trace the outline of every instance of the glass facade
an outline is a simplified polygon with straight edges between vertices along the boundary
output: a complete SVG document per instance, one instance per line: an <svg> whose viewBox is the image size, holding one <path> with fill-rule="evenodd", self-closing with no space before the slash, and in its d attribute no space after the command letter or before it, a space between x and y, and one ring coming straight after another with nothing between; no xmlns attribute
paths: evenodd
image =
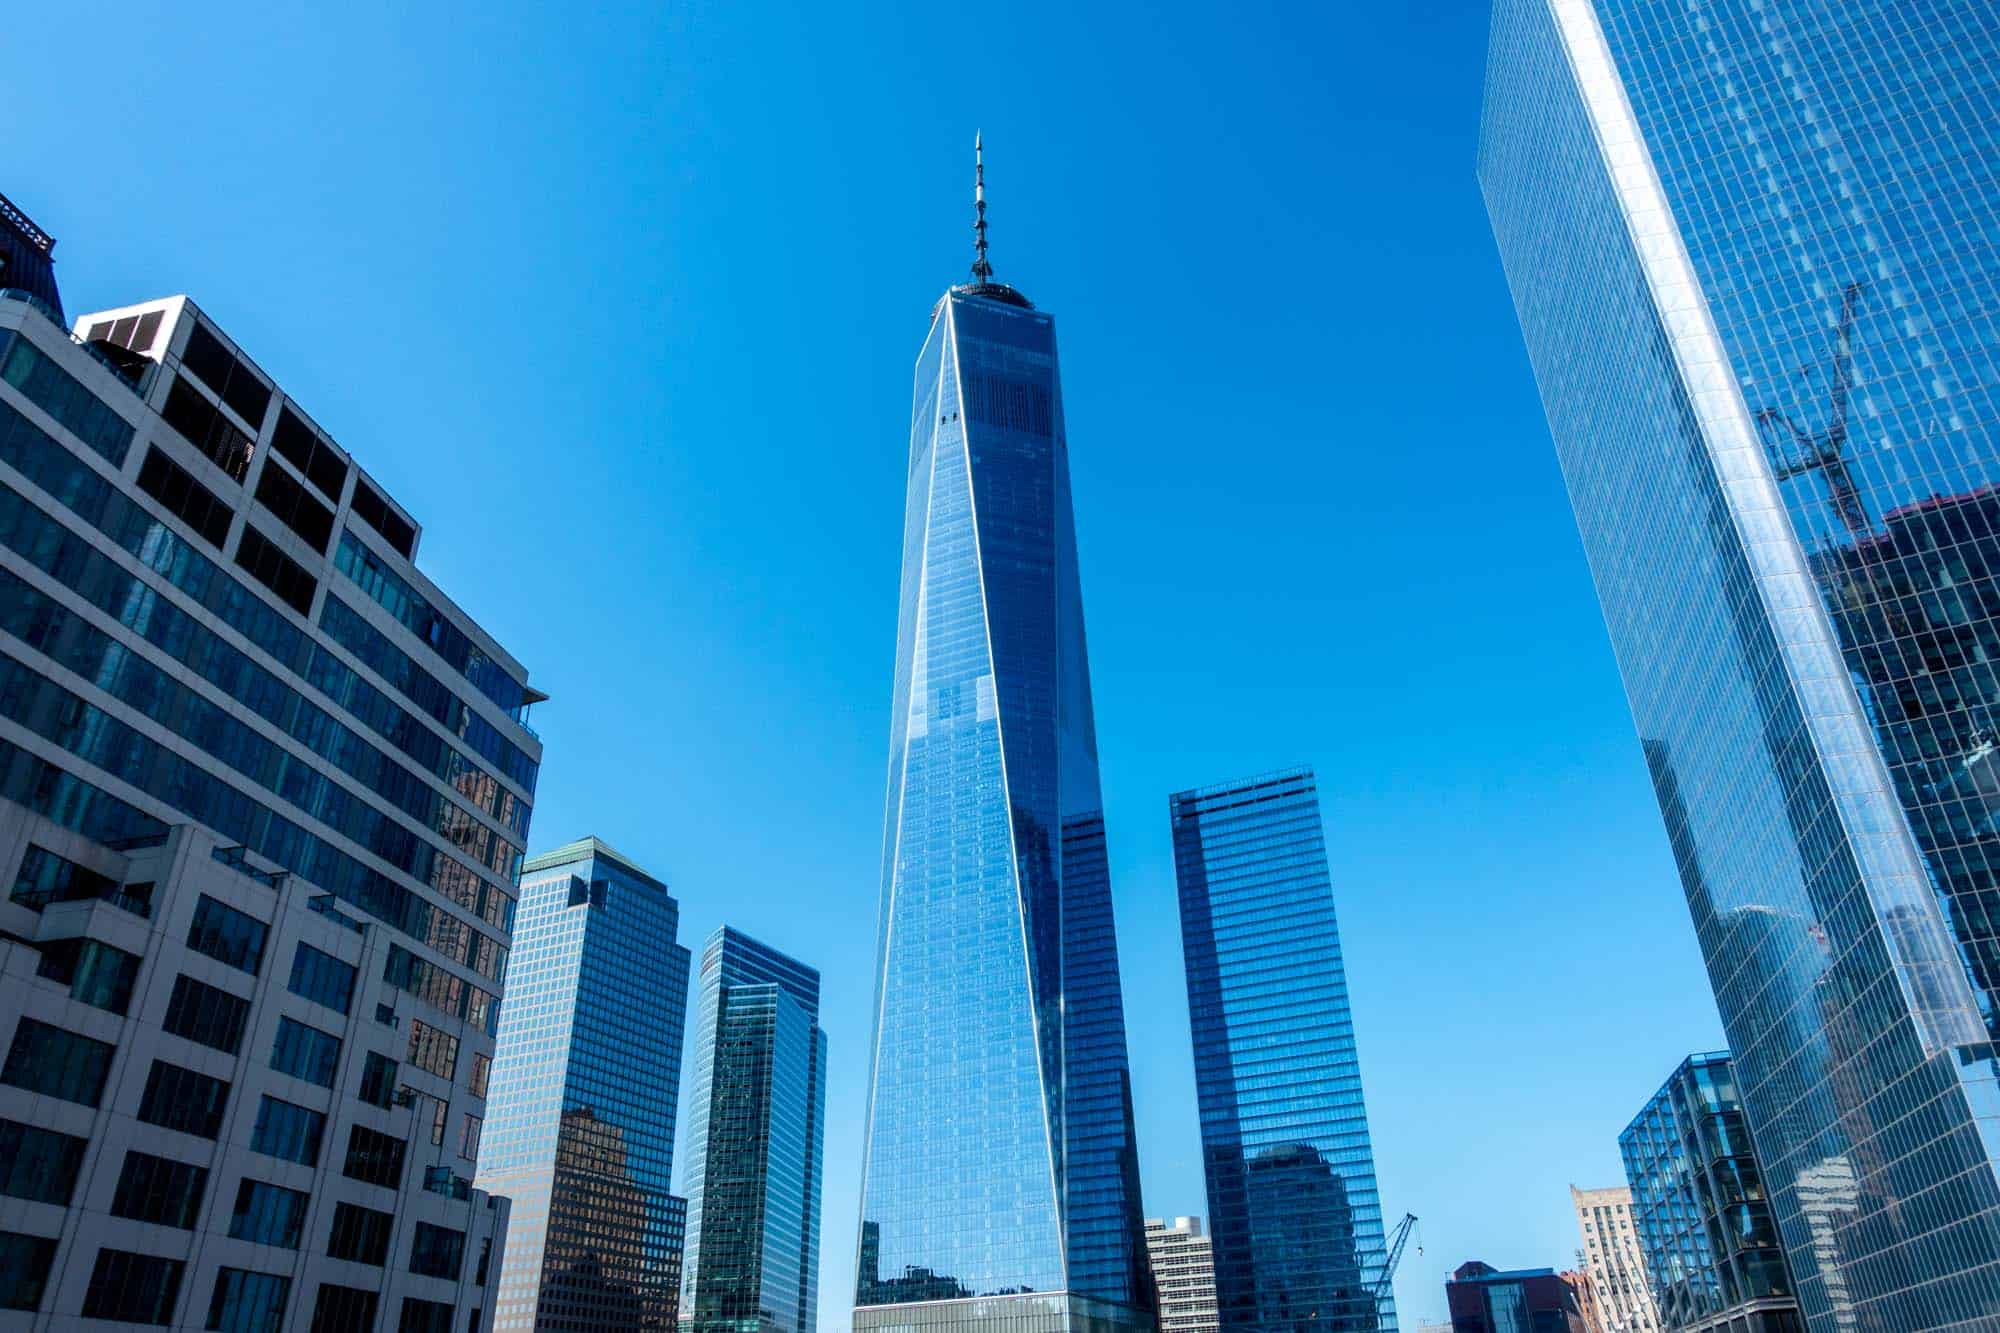
<svg viewBox="0 0 2000 1333"><path fill-rule="evenodd" d="M1726 1051L1693 1055L1680 1066L1621 1135L1619 1143L1632 1193L1632 1211L1663 1328L1670 1333L1799 1333L1803 1328L1792 1293L1792 1284Z"/></svg>
<svg viewBox="0 0 2000 1333"><path fill-rule="evenodd" d="M877 1014L864 1160L856 1328L963 1323L1040 1329L1152 1321L1119 985L1053 323L1009 288L983 283L951 290L937 305L915 374L885 833Z"/></svg>
<svg viewBox="0 0 2000 1333"><path fill-rule="evenodd" d="M670 1191L689 968L689 951L677 944L678 904L664 885L593 837L532 858L524 866L510 969L479 1152L478 1186L514 1201L491 1327L500 1333L550 1327L578 1330L671 1330L675 1325L685 1216L682 1201Z"/></svg>
<svg viewBox="0 0 2000 1333"><path fill-rule="evenodd" d="M1170 804L1210 1219L1218 1321L1223 1333L1391 1333L1397 1328L1392 1295L1381 1284L1386 1264L1384 1230L1314 776L1303 769L1173 795Z"/></svg>
<svg viewBox="0 0 2000 1333"><path fill-rule="evenodd" d="M1812 4L1799 0L1498 0L1492 34L1478 172L1576 515L1730 1045L1738 1091L1807 1326L1898 1333L2000 1322L2000 1071L1995 1061L1999 839L1990 762L2000 629L1992 587L2000 541L1986 514L2000 456L2000 247L2000 10L1956 2Z"/></svg>
<svg viewBox="0 0 2000 1333"><path fill-rule="evenodd" d="M703 951L690 1114L683 1172L688 1214L682 1285L683 1328L702 1333L811 1333L816 1327L818 1247L824 1131L826 1036L818 1026L819 972L726 926L710 937Z"/></svg>

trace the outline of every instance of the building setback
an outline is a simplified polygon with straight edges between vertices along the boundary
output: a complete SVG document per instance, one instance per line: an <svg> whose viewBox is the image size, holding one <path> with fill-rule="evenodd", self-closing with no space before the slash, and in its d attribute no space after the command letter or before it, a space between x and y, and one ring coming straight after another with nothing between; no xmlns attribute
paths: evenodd
<svg viewBox="0 0 2000 1333"><path fill-rule="evenodd" d="M1631 1191L1623 1186L1595 1189L1579 1189L1572 1184L1570 1193L1581 1239L1580 1256L1589 1281L1589 1295L1580 1300L1587 1307L1594 1304L1605 1333L1658 1333L1662 1326L1655 1309L1642 1250L1633 1218ZM1586 1322L1592 1312L1586 1307Z"/></svg>
<svg viewBox="0 0 2000 1333"><path fill-rule="evenodd" d="M1985 1126L2000 1095L2000 835L1992 760L2000 691L2000 537L1985 519L2000 450L2000 350L1981 330L2000 284L1999 10L1989 4L1722 0L1693 7L1635 0L1496 0L1477 171L1733 1059L1735 1081L1805 1322L1814 1332L1917 1333L2000 1320L2000 1147Z"/></svg>
<svg viewBox="0 0 2000 1333"><path fill-rule="evenodd" d="M861 1190L855 1329L937 1322L1004 1325L1012 1333L1155 1325L1139 1197L1130 1089L1053 320L1012 287L990 281L981 183L974 278L941 296L917 361L911 425L885 829L876 1013Z"/></svg>
<svg viewBox="0 0 2000 1333"><path fill-rule="evenodd" d="M572 1332L675 1328L686 1217L685 1201L670 1191L689 967L689 951L676 943L679 905L663 883L593 836L529 858L522 871L517 954L499 1034L488 1134L479 1179L482 1187L513 1200L513 1231L495 1302L494 1333L556 1328Z"/></svg>
<svg viewBox="0 0 2000 1333"><path fill-rule="evenodd" d="M1396 1328L1393 1298L1382 1281L1386 1261L1383 1225L1315 781L1303 768L1176 794L1170 804L1220 1324L1225 1333L1359 1333Z"/></svg>
<svg viewBox="0 0 2000 1333"><path fill-rule="evenodd" d="M1690 1055L1619 1137L1631 1190L1636 1235L1643 1247L1663 1327L1669 1333L1798 1333L1803 1328L1759 1165L1745 1125L1727 1052Z"/></svg>
<svg viewBox="0 0 2000 1333"><path fill-rule="evenodd" d="M688 1134L683 1169L688 1209L686 1256L683 1269L682 1328L697 1333L812 1333L817 1325L817 1279L823 1165L826 1035L818 1026L819 972L726 926L707 940L699 969L700 992Z"/></svg>
<svg viewBox="0 0 2000 1333"><path fill-rule="evenodd" d="M82 1320L241 1331L456 1330L484 1323L506 1232L507 1203L472 1188L515 908L513 892L542 748L524 721L534 693L521 667L414 567L420 529L194 302L179 296L58 321L52 275L18 258L38 230L0 200L0 484L0 1122L0 1306L67 1329Z"/></svg>
<svg viewBox="0 0 2000 1333"><path fill-rule="evenodd" d="M1201 1218L1182 1216L1171 1220L1149 1219L1145 1222L1148 1250L1158 1290L1161 1333L1216 1333L1218 1326L1211 1242L1203 1231Z"/></svg>

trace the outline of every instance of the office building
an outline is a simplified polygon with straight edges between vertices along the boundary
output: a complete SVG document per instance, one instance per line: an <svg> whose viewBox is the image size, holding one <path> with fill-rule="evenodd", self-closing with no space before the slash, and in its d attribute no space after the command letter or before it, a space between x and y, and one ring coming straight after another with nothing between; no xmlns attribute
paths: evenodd
<svg viewBox="0 0 2000 1333"><path fill-rule="evenodd" d="M1619 1138L1630 1186L1636 1236L1642 1247L1665 1333L1800 1333L1803 1328L1759 1164L1747 1130L1728 1052L1710 1052L1685 1059Z"/></svg>
<svg viewBox="0 0 2000 1333"><path fill-rule="evenodd" d="M1157 1288L1161 1333L1217 1333L1218 1323L1211 1242L1204 1233L1201 1218L1182 1216L1170 1220L1148 1219L1145 1225L1149 1255Z"/></svg>
<svg viewBox="0 0 2000 1333"><path fill-rule="evenodd" d="M1588 1333L1574 1289L1565 1278L1549 1268L1501 1271L1475 1259L1459 1266L1445 1287L1453 1333Z"/></svg>
<svg viewBox="0 0 2000 1333"><path fill-rule="evenodd" d="M670 1193L689 969L689 951L676 942L679 907L666 885L593 836L528 859L521 874L516 952L500 1024L479 1185L513 1202L513 1223L494 1302L494 1333L675 1329L686 1218L685 1199Z"/></svg>
<svg viewBox="0 0 2000 1333"><path fill-rule="evenodd" d="M522 668L415 567L420 529L203 310L179 295L59 322L50 272L19 253L36 229L11 204L0 208L8 289L0 294L0 886L0 1303L22 1327L78 1327L82 1321L253 1331L458 1330L483 1323L506 1232L506 1204L471 1188L514 912L513 886L542 751L525 718L535 698Z"/></svg>
<svg viewBox="0 0 2000 1333"><path fill-rule="evenodd" d="M1605 1333L1660 1333L1661 1325L1654 1306L1643 1253L1634 1223L1631 1191L1624 1186L1582 1190L1572 1185L1569 1190L1579 1229L1583 1269L1590 1279L1588 1296L1579 1296L1589 1323L1592 1305L1596 1307Z"/></svg>
<svg viewBox="0 0 2000 1333"><path fill-rule="evenodd" d="M1005 1325L1013 1333L1153 1327L1120 991L1053 320L1014 288L991 280L981 183L973 281L949 289L936 304L915 372L885 829L876 1013L863 1166L854 1327Z"/></svg>
<svg viewBox="0 0 2000 1333"><path fill-rule="evenodd" d="M703 949L688 1132L682 1167L688 1219L680 1320L684 1333L815 1333L818 1277L827 1037L818 1025L819 971L726 926L712 934Z"/></svg>
<svg viewBox="0 0 2000 1333"><path fill-rule="evenodd" d="M1371 1333L1396 1327L1372 1150L1314 775L1303 768L1173 795L1170 806L1220 1324L1225 1333Z"/></svg>
<svg viewBox="0 0 2000 1333"><path fill-rule="evenodd" d="M2000 151L1989 72L2000 63L2000 10L1986 6L1722 0L1696 8L1620 0L1497 0L1478 169L1509 283L1731 1050L1737 1089L1807 1327L1910 1333L2000 1320L2000 1141L1981 1129L1999 1099L2000 831L1991 810L2000 631L1992 582L2000 540L1983 522L2000 449L2000 354L1975 313L2000 282Z"/></svg>
<svg viewBox="0 0 2000 1333"><path fill-rule="evenodd" d="M1598 1299L1596 1287L1588 1271L1581 1268L1564 1270L1559 1274L1570 1286L1576 1300L1583 1325L1586 1333L1610 1333L1602 1304Z"/></svg>

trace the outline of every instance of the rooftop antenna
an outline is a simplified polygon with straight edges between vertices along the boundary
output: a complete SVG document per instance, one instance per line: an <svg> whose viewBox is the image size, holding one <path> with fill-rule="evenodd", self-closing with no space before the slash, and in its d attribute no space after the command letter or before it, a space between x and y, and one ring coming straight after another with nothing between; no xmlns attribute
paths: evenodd
<svg viewBox="0 0 2000 1333"><path fill-rule="evenodd" d="M991 282L993 270L987 258L987 229L983 174L983 145L981 132L975 131L975 204L976 212L975 235L975 260L971 270L972 278L979 283Z"/></svg>

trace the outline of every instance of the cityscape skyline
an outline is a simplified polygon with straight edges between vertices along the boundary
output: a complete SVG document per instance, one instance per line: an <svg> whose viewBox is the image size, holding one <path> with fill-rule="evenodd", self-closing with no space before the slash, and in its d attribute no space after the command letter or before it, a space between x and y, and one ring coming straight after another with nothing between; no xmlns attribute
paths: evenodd
<svg viewBox="0 0 2000 1333"><path fill-rule="evenodd" d="M1381 460L1363 461L1323 424L1280 443L1200 457L1194 424L1242 386L1240 350L1191 377L1186 348L1214 348L1218 325L1190 317L1180 345L1133 338L1158 318L1106 319L1105 288L1081 266L1096 246L1097 196L1085 190L1078 221L1056 220L1052 182L1074 182L1074 166L1015 97L1003 100L1030 128L1019 140L988 133L988 157L1005 165L993 220L1004 269L1065 315L1066 399L1089 416L1076 453L1079 561L1091 586L1093 665L1108 716L1100 749L1146 1214L1207 1214L1193 1145L1192 1057L1172 1016L1182 974L1175 935L1156 928L1163 907L1172 916L1172 861L1157 817L1161 797L1233 773L1299 762L1320 771L1330 871L1340 903L1386 1210L1426 1217L1431 1257L1406 1262L1396 1285L1405 1328L1442 1310L1442 1272L1475 1255L1504 1269L1537 1269L1570 1253L1548 1239L1574 1232L1560 1191L1618 1179L1617 1129L1685 1051L1720 1044L1694 939L1659 831L1653 789L1671 765L1657 748L1642 753L1631 736L1489 249L1454 250L1450 266L1486 284L1464 298L1490 363L1465 370L1510 406L1503 447L1441 453L1452 479L1427 463L1399 479ZM851 959L857 938L872 941L872 895L851 828L886 660L881 601L853 590L894 586L866 525L886 509L873 492L900 489L883 401L908 355L896 348L896 307L926 278L933 290L963 252L965 171L924 164L893 196L923 236L889 287L856 289L849 313L865 333L818 349L788 316L763 365L788 362L800 379L781 387L762 381L754 400L760 415L777 404L822 430L835 419L840 446L805 457L752 420L741 448L723 426L721 378L695 387L687 369L651 374L651 353L574 339L582 290L605 291L602 258L570 250L580 273L592 275L570 292L547 294L529 321L550 375L494 378L440 329L405 323L399 311L444 317L456 268L410 286L405 299L314 303L341 270L330 259L309 263L302 302L224 295L233 264L166 285L146 277L150 254L116 254L135 240L140 250L185 224L161 211L121 237L99 204L76 204L32 171L0 183L65 242L59 254L71 311L186 287L205 301L232 300L225 322L270 357L368 467L426 516L425 569L532 666L557 703L537 712L560 775L539 791L542 836L525 849L590 828L637 852L683 903L684 941L727 921L827 969L821 1023L832 1048L820 1241L820 1328L842 1329L856 1238L853 1190L859 1137L855 1072L869 1043L869 1009ZM1498 701L1508 689L1555 707L1548 735L1531 735L1467 701L1440 717L1435 694L1409 753L1389 757L1380 722L1351 721L1367 675L1328 654L1339 634L1274 654L1253 635L1301 613L1362 615L1387 638L1368 653L1404 678L1383 687L1404 705L1461 677L1461 664L1496 670L1468 699ZM1509 1083L1509 1063L1480 1050L1462 1076L1491 1089L1490 1120L1511 1139L1496 1161L1438 1137L1450 1120L1420 1106L1425 1063L1466 1054L1437 1020L1464 1013L1479 978L1505 974L1507 1003L1473 1015L1485 1039L1546 1051L1540 1065L1564 1089L1558 1112L1522 1115L1542 1100ZM341 390L323 338L381 355L365 345L386 311L401 341L440 349L438 363L387 396L418 408L405 423L368 388ZM1478 524L1477 555L1463 536L1439 536L1479 569L1415 551L1386 578L1343 580L1339 557L1364 549L1389 523ZM551 568L562 569L572 631L588 615L621 630L608 652L521 620L517 608L547 598ZM1359 409L1370 430L1438 444L1465 385L1398 415L1379 404ZM1457 609L1466 585L1533 580L1529 629L1505 626L1491 606ZM1384 617L1414 592L1450 598L1462 622L1448 643ZM1636 1032L1623 997L1597 1001L1627 975L1634 986L1685 998ZM1562 966L1549 978L1520 978L1495 960L1559 935ZM715 294L699 281L663 307L679 358L693 349L680 330ZM522 492L545 492L526 523L498 517L519 512L517 500L464 462L490 441L492 468ZM1920 548L1929 514L1884 504L1885 542ZM1860 615L1877 615L1857 567L1836 551L1813 566L1859 598ZM564 420L561 465L542 467L520 428ZM1450 34L1444 62L1455 78L1486 39L1435 19ZM674 408L621 442L618 422L649 420L609 385L631 379L632 401ZM434 498L450 485L465 513L497 518L453 533ZM1141 311L1166 310L1171 281L1124 293ZM1971 521L1983 497L1955 494L1935 521ZM834 211L875 217L885 202L832 193ZM962 134L920 136L943 159L963 162ZM1490 1201L1528 1207L1522 1225L1495 1230ZM1351 532L1314 523L1306 496L1335 506ZM1372 20L1376 34L1410 42L1420 27L1405 19ZM1372 516L1343 498L1349 484L1388 495ZM908 135L859 154L916 162ZM663 506L658 525L630 525L641 496ZM1310 576L1286 573L1286 563L1324 542ZM1469 177L1469 134L1442 168ZM1148 380L1146 355L1169 358L1180 374ZM1487 1191L1484 1227L1457 1196ZM560 42L598 41L610 28L586 24ZM682 1104L692 1077L694 1037L681 1055ZM1209 257L1230 272L1257 259L1219 251ZM710 687L700 709L679 697L694 680ZM1218 297L1182 286L1179 295L1212 312ZM1354 475L1330 489L1327 451ZM1428 828L1420 800L1455 812ZM731 459L705 455L707 440L730 440ZM643 267L637 294L673 267ZM719 325L717 352L749 325ZM1470 924L1483 899L1505 919ZM1353 384L1352 365L1327 372L1331 384ZM1023 40L1010 23L997 38L1008 50ZM467 402L435 386L477 385ZM701 592L703 578L722 581L726 599ZM777 258L768 283L797 271ZM1452 196L1454 228L1471 214ZM600 104L562 85L554 96ZM857 398L870 430L851 427Z"/></svg>

